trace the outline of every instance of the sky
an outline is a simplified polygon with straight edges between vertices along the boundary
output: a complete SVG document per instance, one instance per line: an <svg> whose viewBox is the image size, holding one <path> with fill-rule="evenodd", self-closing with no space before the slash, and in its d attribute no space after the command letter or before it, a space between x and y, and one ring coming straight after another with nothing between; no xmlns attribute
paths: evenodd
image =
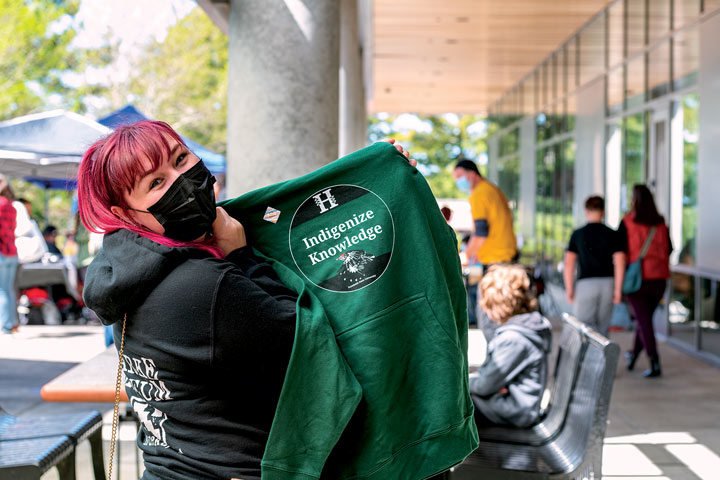
<svg viewBox="0 0 720 480"><path fill-rule="evenodd" d="M168 27L173 25L189 13L196 5L194 1L189 0L81 0L80 8L75 18L80 26L78 35L75 40L76 46L85 48L99 46L104 42L104 35L108 34L123 41L121 49L128 50L134 48L152 38L161 41L166 37Z"/></svg>
<svg viewBox="0 0 720 480"><path fill-rule="evenodd" d="M197 4L191 0L81 0L80 7L75 19L65 16L52 27L61 31L71 26L78 32L71 45L81 48L97 48L107 43L108 39L119 41L119 49L120 57L117 63L108 68L100 69L90 69L81 73L69 72L63 76L63 82L70 86L78 86L84 83L106 83L111 76L117 79L125 79L129 72L129 59L138 54L142 46L153 40L161 42L166 38L168 28L190 13Z"/></svg>

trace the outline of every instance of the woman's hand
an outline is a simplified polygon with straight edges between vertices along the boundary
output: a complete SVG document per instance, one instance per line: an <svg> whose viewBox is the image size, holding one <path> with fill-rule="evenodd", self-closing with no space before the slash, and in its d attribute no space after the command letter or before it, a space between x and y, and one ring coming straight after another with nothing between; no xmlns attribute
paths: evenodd
<svg viewBox="0 0 720 480"><path fill-rule="evenodd" d="M403 146L395 143L395 139L384 139L386 140L382 140L382 141L390 143L394 145L397 150L405 156L408 160L411 166L416 167L417 167L417 161L409 157L409 152L403 148Z"/></svg>
<svg viewBox="0 0 720 480"><path fill-rule="evenodd" d="M216 207L217 216L212 225L216 245L218 246L225 256L237 249L246 246L247 244L244 228L240 222L229 216L225 210L220 207Z"/></svg>

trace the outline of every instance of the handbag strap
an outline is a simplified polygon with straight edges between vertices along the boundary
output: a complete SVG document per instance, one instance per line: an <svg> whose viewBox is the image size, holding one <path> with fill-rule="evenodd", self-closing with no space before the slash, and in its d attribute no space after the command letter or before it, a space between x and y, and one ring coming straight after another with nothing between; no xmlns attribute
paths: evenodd
<svg viewBox="0 0 720 480"><path fill-rule="evenodd" d="M652 226L644 243L638 259L643 259L645 256L648 250L654 236L656 230L656 226Z"/></svg>
<svg viewBox="0 0 720 480"><path fill-rule="evenodd" d="M119 408L122 377L122 362L124 346L124 339L127 315L125 313L123 320L123 325L119 353L118 367L117 374L112 424L112 428L109 463L108 470L108 480L112 480L113 461L118 427Z"/></svg>

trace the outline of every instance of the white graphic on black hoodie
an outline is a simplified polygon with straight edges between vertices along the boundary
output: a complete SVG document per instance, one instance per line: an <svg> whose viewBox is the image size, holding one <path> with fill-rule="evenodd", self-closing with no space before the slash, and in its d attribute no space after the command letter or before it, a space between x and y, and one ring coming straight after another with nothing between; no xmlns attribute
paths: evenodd
<svg viewBox="0 0 720 480"><path fill-rule="evenodd" d="M158 379L158 372L152 359L143 357L137 358L123 354L123 369L125 376L125 384L127 393L133 408L143 425L147 434L144 443L148 445L168 448L166 432L163 425L167 420L167 415L148 402L168 401L172 399L171 394L164 382Z"/></svg>

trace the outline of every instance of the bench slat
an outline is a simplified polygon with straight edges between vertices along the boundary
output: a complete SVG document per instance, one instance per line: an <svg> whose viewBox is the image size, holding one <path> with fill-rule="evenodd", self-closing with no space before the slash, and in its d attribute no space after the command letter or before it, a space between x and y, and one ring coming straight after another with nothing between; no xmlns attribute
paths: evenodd
<svg viewBox="0 0 720 480"><path fill-rule="evenodd" d="M74 445L71 439L67 436L55 436L32 439L14 440L8 440L0 442L0 472L6 469L28 466L35 467L44 472L58 463L74 451Z"/></svg>

